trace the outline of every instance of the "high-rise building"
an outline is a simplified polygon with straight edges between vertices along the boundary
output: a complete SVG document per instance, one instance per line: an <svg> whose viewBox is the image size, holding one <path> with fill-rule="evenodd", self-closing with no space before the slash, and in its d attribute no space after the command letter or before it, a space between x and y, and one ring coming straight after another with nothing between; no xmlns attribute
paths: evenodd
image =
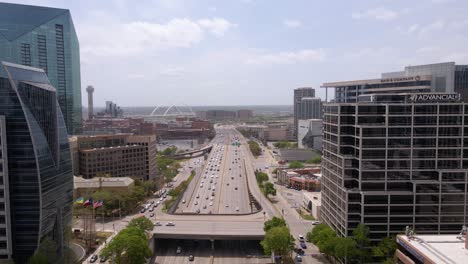
<svg viewBox="0 0 468 264"><path fill-rule="evenodd" d="M65 119L67 129L70 134L77 132L81 126L82 119L79 46L77 37L69 10L53 8L5 3L0 3L0 61L5 61L43 69L51 83L57 90L58 101ZM0 77L6 77L6 72L0 68Z"/></svg>
<svg viewBox="0 0 468 264"><path fill-rule="evenodd" d="M410 93L406 94L361 95L357 103L329 103L324 106L322 174L322 201L321 216L323 221L334 228L341 236L349 236L359 223L366 224L370 229L370 239L376 240L403 232L407 225L420 234L429 234L458 233L468 220L467 204L468 198L467 186L468 180L468 104L461 102L459 94L437 93Z"/></svg>
<svg viewBox="0 0 468 264"><path fill-rule="evenodd" d="M382 73L381 79L375 79L348 81L325 83L321 87L335 89L335 102L356 102L358 96L366 94L383 93L419 93L432 92L459 93L464 101L468 101L468 65L456 65L455 62L440 63L405 67L404 71L396 72Z"/></svg>
<svg viewBox="0 0 468 264"><path fill-rule="evenodd" d="M322 106L320 98L315 98L315 89L308 87L303 88L298 88L294 90L294 135L297 136L298 124L298 119L322 119L322 109L321 111Z"/></svg>
<svg viewBox="0 0 468 264"><path fill-rule="evenodd" d="M237 110L237 118L241 120L247 120L253 117L253 111L248 109L239 109L241 110Z"/></svg>
<svg viewBox="0 0 468 264"><path fill-rule="evenodd" d="M63 254L64 238L64 231L70 229L72 213L73 185L72 167L65 123L57 99L57 91L49 81L44 70L21 65L2 62L4 70L8 78L0 77L0 148L1 154L0 189L4 191L0 193L0 259L13 258L15 263L25 263L29 257L33 255L43 241L53 241L52 245L56 245L58 254Z"/></svg>
<svg viewBox="0 0 468 264"><path fill-rule="evenodd" d="M322 138L323 128L322 119L299 119L298 122L298 139L297 143L299 148L301 149L305 148L309 148L321 151L322 149Z"/></svg>

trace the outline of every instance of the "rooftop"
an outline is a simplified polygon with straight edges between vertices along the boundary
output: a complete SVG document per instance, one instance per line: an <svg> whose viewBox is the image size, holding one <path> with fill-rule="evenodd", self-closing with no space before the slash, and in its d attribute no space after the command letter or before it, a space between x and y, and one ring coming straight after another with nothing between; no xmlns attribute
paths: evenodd
<svg viewBox="0 0 468 264"><path fill-rule="evenodd" d="M319 206L321 205L321 192L310 192L302 191L303 195L309 200L312 201Z"/></svg>
<svg viewBox="0 0 468 264"><path fill-rule="evenodd" d="M419 257L430 259L433 263L448 264L463 264L467 263L468 257L468 251L465 247L465 239L456 235L414 235L411 239L405 235L399 235L397 238L397 242L405 248L409 247L413 250L422 255Z"/></svg>
<svg viewBox="0 0 468 264"><path fill-rule="evenodd" d="M91 189L103 187L105 188L114 187L128 187L134 183L133 179L129 177L109 177L111 178L103 177L98 177L89 179L85 179L81 177L78 177L74 176L74 189L84 189L89 188Z"/></svg>

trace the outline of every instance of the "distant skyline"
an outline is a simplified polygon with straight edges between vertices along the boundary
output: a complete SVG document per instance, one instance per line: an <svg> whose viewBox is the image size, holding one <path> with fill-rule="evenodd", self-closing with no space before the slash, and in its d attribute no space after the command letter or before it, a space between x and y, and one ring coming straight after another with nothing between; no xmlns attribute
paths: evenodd
<svg viewBox="0 0 468 264"><path fill-rule="evenodd" d="M318 96L324 98L325 92L318 87L325 82L373 78L378 78L382 72L403 70L404 66L451 61L461 64L468 64L468 17L468 2L460 0L379 0L327 1L305 0L278 1L266 0L235 0L227 1L205 0L192 1L172 0L144 0L140 1L120 0L93 1L89 0L73 1L59 0L26 0L5 2L36 5L70 9L80 43L83 105L86 106L86 85L95 86L94 101L96 106L103 106L108 99L121 106L196 105L292 105L293 88L309 86L316 88Z"/></svg>

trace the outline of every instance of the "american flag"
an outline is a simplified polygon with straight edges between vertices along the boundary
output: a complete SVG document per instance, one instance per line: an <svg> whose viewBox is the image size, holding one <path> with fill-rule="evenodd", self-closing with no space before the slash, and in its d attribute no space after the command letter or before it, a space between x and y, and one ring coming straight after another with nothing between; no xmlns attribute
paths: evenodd
<svg viewBox="0 0 468 264"><path fill-rule="evenodd" d="M93 208L95 209L99 207L103 206L103 202L100 198L98 201L94 203Z"/></svg>

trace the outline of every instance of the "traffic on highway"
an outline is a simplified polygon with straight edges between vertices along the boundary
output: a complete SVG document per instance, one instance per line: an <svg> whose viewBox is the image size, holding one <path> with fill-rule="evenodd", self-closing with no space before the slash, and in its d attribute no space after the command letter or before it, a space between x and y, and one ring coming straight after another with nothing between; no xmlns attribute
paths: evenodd
<svg viewBox="0 0 468 264"><path fill-rule="evenodd" d="M194 178L188 190L193 190L185 192L183 197L178 206L177 213L214 214L246 214L252 212L250 205L246 175L244 163L240 148L239 137L236 130L231 129L219 128L216 136L212 141L213 148L207 159L203 170L201 174Z"/></svg>

